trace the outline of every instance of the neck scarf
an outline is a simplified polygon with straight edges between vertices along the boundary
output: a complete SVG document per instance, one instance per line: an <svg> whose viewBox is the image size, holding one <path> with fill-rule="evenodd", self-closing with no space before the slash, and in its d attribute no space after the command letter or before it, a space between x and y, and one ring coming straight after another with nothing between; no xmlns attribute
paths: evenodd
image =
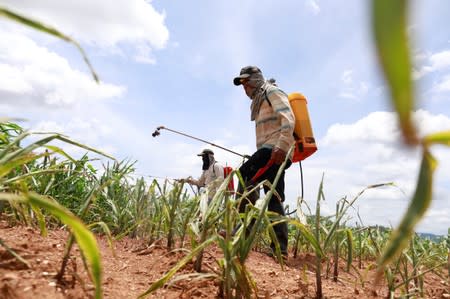
<svg viewBox="0 0 450 299"><path fill-rule="evenodd" d="M266 81L258 88L256 88L251 98L252 100L251 107L251 121L254 121L259 112L261 104L262 104L266 97L266 91L272 86L273 86L270 82Z"/></svg>

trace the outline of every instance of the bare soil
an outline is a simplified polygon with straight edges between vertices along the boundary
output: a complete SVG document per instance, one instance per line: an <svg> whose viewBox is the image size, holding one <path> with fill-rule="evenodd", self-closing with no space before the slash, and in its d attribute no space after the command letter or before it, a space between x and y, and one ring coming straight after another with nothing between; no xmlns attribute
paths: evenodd
<svg viewBox="0 0 450 299"><path fill-rule="evenodd" d="M55 279L55 275L59 271L68 234L66 230L50 230L47 237L42 237L38 229L21 226L10 226L5 220L0 220L0 239L28 262L29 267L16 259L2 246L0 246L0 298L24 299L57 298L92 298L94 289L84 268L80 257L78 248L74 247L63 281L59 284ZM114 252L109 246L106 238L102 236L97 237L102 257L104 298L136 298L150 287L150 285L170 269L186 254L182 251L168 252L164 243L148 245L142 240L126 238L113 243ZM251 297L266 298L316 298L314 263L315 257L309 254L301 254L295 258L291 254L284 269L271 258L261 252L251 252L246 265L258 287L258 294ZM383 285L373 286L374 263L366 263L360 272L364 281L364 287L355 271L345 272L345 264L339 265L339 282L333 282L331 270L327 278L325 262L323 268L323 293L325 298L386 298L388 289ZM216 280L195 280L191 279L179 281L154 292L147 298L217 298L219 286ZM426 298L450 298L448 282L432 273L425 275ZM219 268L214 260L222 255L217 248L212 247L206 250L203 263L203 272L210 273ZM183 274L194 273L192 262L179 272Z"/></svg>

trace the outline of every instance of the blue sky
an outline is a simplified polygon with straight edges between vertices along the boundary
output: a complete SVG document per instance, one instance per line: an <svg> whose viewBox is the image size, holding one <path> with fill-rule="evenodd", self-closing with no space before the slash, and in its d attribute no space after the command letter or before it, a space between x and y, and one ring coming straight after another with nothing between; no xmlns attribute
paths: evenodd
<svg viewBox="0 0 450 299"><path fill-rule="evenodd" d="M414 190L421 155L416 149L406 149L401 145L395 117L389 104L387 90L378 65L371 37L369 1L325 1L321 0L279 1L275 6L273 1L152 1L134 0L98 1L0 0L0 5L36 18L54 26L78 40L86 51L102 82L99 86L92 79L77 50L70 44L0 19L0 116L27 118L23 126L35 131L59 131L76 140L103 150L121 159L137 160L137 174L174 178L200 175L201 160L195 155L208 145L165 131L157 139L150 136L156 127L161 125L202 138L244 154L251 154L255 149L254 124L250 122L249 101L242 89L232 84L232 79L244 65L258 65L267 78L274 77L282 89L288 92L298 91L306 95L313 128L319 151L303 162L304 196L310 207L314 206L320 181L323 175L326 200L323 204L324 213L333 214L335 201L345 196L352 198L367 185L394 181L398 187L367 191L358 201L358 210L365 224L397 225ZM445 0L411 1L411 11L408 29L411 38L418 103L415 118L422 134L450 129L450 4ZM444 234L450 226L450 149L436 146L432 151L440 163L436 172L433 204L417 230ZM299 167L295 164L287 172L287 203L293 208L300 193ZM237 168L241 158L214 148L218 161ZM80 150L68 147L68 151L76 155L83 154Z"/></svg>

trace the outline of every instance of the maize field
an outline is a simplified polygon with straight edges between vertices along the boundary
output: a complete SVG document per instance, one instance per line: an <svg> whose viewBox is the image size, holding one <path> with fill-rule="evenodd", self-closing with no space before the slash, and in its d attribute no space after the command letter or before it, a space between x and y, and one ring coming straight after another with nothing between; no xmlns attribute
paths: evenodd
<svg viewBox="0 0 450 299"><path fill-rule="evenodd" d="M416 188L407 210L397 228L364 225L364 219L351 217L349 211L359 201L364 200L364 193L376 188L393 188L393 183L384 183L367 186L356 197L335 199L336 209L334 215L321 215L321 205L325 199L323 178L317 189L315 207L309 207L302 198L298 199L297 214L282 216L265 211L276 190L267 182L261 182L255 189L267 183L271 190L253 205L248 205L244 213L238 213L238 206L251 190L235 196L226 191L229 179L243 180L237 170L227 177L208 205L204 194L192 195L183 183L171 180L148 180L135 174L134 161L118 161L109 155L57 133L45 134L24 130L14 119L0 118L0 298L450 298L450 234L429 239L415 233L414 228L427 210L432 200L433 173L438 163L429 150L435 144L450 146L450 131L443 131L420 138L411 119L414 97L405 25L406 1L372 1L373 36L383 72L390 89L392 104L398 116L400 130L405 144L422 148L422 160ZM73 44L80 50L94 77L98 79L83 50L78 43L59 32L0 7L0 15L60 38ZM289 228L289 256L287 260L282 258L272 225L285 221ZM54 143L81 148L87 153L81 158L74 158ZM272 241L277 249L271 258L267 255Z"/></svg>
<svg viewBox="0 0 450 299"><path fill-rule="evenodd" d="M382 260L394 237L392 230L382 227L365 226L362 219L352 219L347 212L370 188L391 188L390 184L370 185L353 198L337 200L335 215L321 215L320 206L325 197L322 184L318 186L316 206L313 210L300 200L297 213L290 216L281 216L266 211L269 198L273 195L274 189L240 215L236 206L247 194L231 196L227 191L229 177L225 180L209 204L205 204L204 195L193 195L179 182L167 180L161 182L136 178L132 162L110 160L97 170L88 155L101 152L57 134L29 142L31 135L13 122L3 122L0 126L2 142L0 146L1 202L0 272L2 279L0 289L4 298L46 297L50 291L65 298L70 294L78 298L119 298L121 289L115 289L113 274L126 281L133 277L141 283L123 285L129 298L193 297L250 298L264 297L321 298L337 296L353 299L355 295L394 298L428 298L448 295L450 238L445 235L433 241L413 234L403 249L387 262ZM282 221L288 222L290 231L289 258L283 261L279 252L273 258L266 256L271 240L277 241L272 226ZM88 153L80 159L74 159L58 147L50 145L55 139L85 149ZM28 285L24 274L42 266L42 261L46 261L48 267L41 274L45 282L40 285ZM132 272L130 278L120 274L129 267ZM21 239L23 235L35 241L25 242ZM105 268L104 259L114 270ZM55 251L50 256L45 253L51 249ZM48 242L54 242L48 250Z"/></svg>

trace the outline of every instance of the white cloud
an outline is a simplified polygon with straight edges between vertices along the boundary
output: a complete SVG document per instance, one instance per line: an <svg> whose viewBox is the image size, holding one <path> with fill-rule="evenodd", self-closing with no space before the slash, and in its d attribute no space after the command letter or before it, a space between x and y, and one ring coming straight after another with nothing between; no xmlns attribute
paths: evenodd
<svg viewBox="0 0 450 299"><path fill-rule="evenodd" d="M367 83L363 81L359 83L359 87L358 90L361 95L366 95L368 93L369 89L369 87Z"/></svg>
<svg viewBox="0 0 450 299"><path fill-rule="evenodd" d="M450 90L450 75L447 75L438 83L433 87L432 91L437 93L442 92L449 92Z"/></svg>
<svg viewBox="0 0 450 299"><path fill-rule="evenodd" d="M354 71L350 69L348 70L344 70L341 75L341 80L342 84L341 85L343 90L339 92L338 97L343 98L355 100L359 100L365 96L369 92L369 87L367 83L363 81L355 82L354 78Z"/></svg>
<svg viewBox="0 0 450 299"><path fill-rule="evenodd" d="M328 146L335 144L342 143L356 142L360 143L369 142L376 142L391 143L399 139L399 132L396 126L396 121L394 115L389 112L374 112L353 124L334 124L328 129L327 133L322 142Z"/></svg>
<svg viewBox="0 0 450 299"><path fill-rule="evenodd" d="M305 4L308 9L315 15L318 15L320 12L320 8L316 0L307 0Z"/></svg>
<svg viewBox="0 0 450 299"><path fill-rule="evenodd" d="M87 0L69 1L35 0L24 1L4 0L1 4L21 14L35 18L58 29L80 41L107 48L116 48L125 49L124 45L129 45L136 47L137 57L141 61L147 62L153 60L149 55L146 59L142 59L142 47L147 47L153 49L161 49L165 47L169 38L169 32L164 23L165 19L165 13L160 13L156 11L149 1L139 0L117 0L113 2L106 0L91 1Z"/></svg>
<svg viewBox="0 0 450 299"><path fill-rule="evenodd" d="M60 56L44 47L38 45L30 38L18 32L8 32L4 30L0 30L0 69L0 97L3 103L8 103L12 105L32 105L52 107L69 107L78 104L123 96L126 87L105 83L97 84L90 75L72 68L66 58Z"/></svg>
<svg viewBox="0 0 450 299"><path fill-rule="evenodd" d="M135 56L134 57L137 62L149 64L154 64L156 63L156 59L152 56L152 48L145 44L142 44L137 46L137 52Z"/></svg>
<svg viewBox="0 0 450 299"><path fill-rule="evenodd" d="M39 133L56 133L64 135L70 139L90 147L93 147L108 154L117 154L117 147L110 141L104 141L108 139L112 139L113 130L110 126L114 124L105 119L101 119L90 117L83 117L79 115L78 116L68 117L61 121L53 120L45 120L37 122L32 128L32 132ZM75 157L80 157L87 152L87 150L73 145L62 142L53 142ZM32 138L41 138L42 135L37 135Z"/></svg>
<svg viewBox="0 0 450 299"><path fill-rule="evenodd" d="M10 65L1 63L0 66L0 81L3 84L0 86L0 90L2 90L5 92L22 94L26 93L30 93L32 90L32 86L23 78L21 70L17 68Z"/></svg>
<svg viewBox="0 0 450 299"><path fill-rule="evenodd" d="M341 78L342 82L347 85L352 83L353 81L353 70L346 70L342 73Z"/></svg>
<svg viewBox="0 0 450 299"><path fill-rule="evenodd" d="M445 50L434 54L421 54L415 59L422 60L427 60L428 64L423 66L419 69L413 71L413 79L419 79L427 74L442 70L450 66L450 50Z"/></svg>
<svg viewBox="0 0 450 299"><path fill-rule="evenodd" d="M413 114L413 119L417 124L420 136L424 136L428 134L442 131L446 131L450 130L450 120L449 116L442 114L433 115L429 112L425 110L420 109Z"/></svg>
<svg viewBox="0 0 450 299"><path fill-rule="evenodd" d="M356 97L353 93L345 92L341 92L337 95L341 98L350 99L357 99Z"/></svg>
<svg viewBox="0 0 450 299"><path fill-rule="evenodd" d="M370 224L397 225L405 211L415 189L421 158L420 148L412 149L405 148L401 143L400 133L397 127L395 113L387 112L374 112L353 123L331 125L323 139L318 140L319 151L305 162L304 171L306 191L305 197L310 205L314 206L321 175L325 172L324 190L327 201L323 202L332 212L335 201L344 196L352 198L369 185L381 183L394 182L396 187L384 187L380 189L369 189L356 204L366 225ZM439 163L435 175L434 197L431 209L417 227L417 231L443 233L450 225L450 215L438 211L447 209L449 190L446 183L449 173L449 154L447 148L432 147L432 151ZM417 110L413 116L421 135L450 129L450 117L442 114L436 115L424 110ZM298 191L294 189L298 184L297 174L289 171L287 187L291 198L295 198ZM433 217L439 216L439 223L433 223Z"/></svg>

